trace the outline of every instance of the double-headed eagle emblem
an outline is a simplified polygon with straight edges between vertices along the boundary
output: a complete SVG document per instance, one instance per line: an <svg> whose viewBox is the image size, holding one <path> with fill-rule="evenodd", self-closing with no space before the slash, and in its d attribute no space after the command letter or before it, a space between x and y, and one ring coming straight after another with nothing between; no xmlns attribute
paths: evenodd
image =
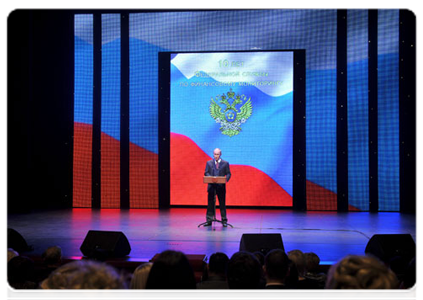
<svg viewBox="0 0 423 300"><path fill-rule="evenodd" d="M220 129L221 133L230 137L234 136L239 134L241 130L241 124L245 123L252 114L252 106L251 97L247 99L246 95L235 95L231 88L230 91L225 94L216 97L216 99L211 98L211 101L209 109L211 117L218 123L221 125ZM225 108L222 108L217 102L225 105Z"/></svg>

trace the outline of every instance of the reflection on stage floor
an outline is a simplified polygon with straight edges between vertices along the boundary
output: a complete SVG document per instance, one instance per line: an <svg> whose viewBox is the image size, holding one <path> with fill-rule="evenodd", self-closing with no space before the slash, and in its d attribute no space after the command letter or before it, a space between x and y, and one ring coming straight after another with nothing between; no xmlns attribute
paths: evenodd
<svg viewBox="0 0 423 300"><path fill-rule="evenodd" d="M209 227L197 226L205 221L205 208L172 208L167 210L149 209L132 209L128 210L110 209L73 209L49 211L36 211L25 214L9 214L8 219L8 227L18 231L34 249L30 254L35 255L41 254L48 246L61 245L64 257L78 257L83 256L79 248L89 230L122 231L128 239L132 249L128 260L141 261L148 261L156 254L168 249L178 250L188 254L204 254L208 256L215 252L223 252L230 256L239 250L240 239L244 233L281 233L285 251L297 249L307 252L315 252L320 258L322 264L331 264L348 254L363 254L369 239L375 234L394 234L409 233L415 239L416 230L415 223L415 215L387 212L379 213L357 212L342 213L334 212L295 212L291 210L269 209L250 209L228 208L228 218L233 227L224 227L218 222Z"/></svg>

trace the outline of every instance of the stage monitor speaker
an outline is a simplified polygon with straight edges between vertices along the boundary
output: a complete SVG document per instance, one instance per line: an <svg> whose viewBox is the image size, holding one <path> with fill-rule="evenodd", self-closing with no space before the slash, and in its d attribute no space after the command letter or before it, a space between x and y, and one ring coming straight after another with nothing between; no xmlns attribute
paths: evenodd
<svg viewBox="0 0 423 300"><path fill-rule="evenodd" d="M130 253L131 249L130 245L127 238L122 232L108 231L100 231L90 230L87 234L80 248L80 249L84 256L97 259L102 260L109 258L114 258L125 257Z"/></svg>
<svg viewBox="0 0 423 300"><path fill-rule="evenodd" d="M256 252L260 252L265 255L271 250L275 249L279 249L284 250L281 234L243 234L240 241L240 245L239 250L241 251L245 251L253 253Z"/></svg>
<svg viewBox="0 0 423 300"><path fill-rule="evenodd" d="M377 257L384 262L387 263L394 257L400 256L408 261L415 257L416 247L414 240L410 234L375 234L369 241L366 247L365 252L367 254L371 254Z"/></svg>
<svg viewBox="0 0 423 300"><path fill-rule="evenodd" d="M33 250L33 248L27 244L26 240L24 239L22 235L15 230L11 228L8 228L7 238L8 248L12 248L13 249L19 253Z"/></svg>

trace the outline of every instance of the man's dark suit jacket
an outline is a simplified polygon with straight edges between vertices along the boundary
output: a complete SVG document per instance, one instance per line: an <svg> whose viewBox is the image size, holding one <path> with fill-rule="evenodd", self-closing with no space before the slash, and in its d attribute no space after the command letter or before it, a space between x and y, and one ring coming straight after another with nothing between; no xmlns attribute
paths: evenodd
<svg viewBox="0 0 423 300"><path fill-rule="evenodd" d="M205 176L226 176L226 181L228 182L231 176L229 164L227 161L221 159L220 163L219 164L219 169L216 169L215 162L214 158L213 160L207 161L206 165ZM208 184L208 192L211 188L213 184ZM217 184L221 186L225 184Z"/></svg>

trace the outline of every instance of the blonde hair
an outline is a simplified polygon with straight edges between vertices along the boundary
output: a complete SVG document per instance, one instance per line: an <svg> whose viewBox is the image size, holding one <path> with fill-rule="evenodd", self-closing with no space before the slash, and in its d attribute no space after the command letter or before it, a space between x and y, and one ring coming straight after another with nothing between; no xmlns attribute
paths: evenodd
<svg viewBox="0 0 423 300"><path fill-rule="evenodd" d="M348 255L330 268L326 284L326 289L394 289L398 288L398 281L395 274L389 268L376 258L371 256Z"/></svg>
<svg viewBox="0 0 423 300"><path fill-rule="evenodd" d="M81 260L68 263L58 268L50 274L48 278L43 281L40 286L43 289L122 289L126 287L122 276L117 271L115 268L105 263L87 260Z"/></svg>
<svg viewBox="0 0 423 300"><path fill-rule="evenodd" d="M136 268L133 274L130 284L130 289L145 289L149 273L153 264L151 263L144 263Z"/></svg>
<svg viewBox="0 0 423 300"><path fill-rule="evenodd" d="M8 256L7 260L8 262L14 257L19 256L19 253L13 249L12 248L8 248Z"/></svg>

